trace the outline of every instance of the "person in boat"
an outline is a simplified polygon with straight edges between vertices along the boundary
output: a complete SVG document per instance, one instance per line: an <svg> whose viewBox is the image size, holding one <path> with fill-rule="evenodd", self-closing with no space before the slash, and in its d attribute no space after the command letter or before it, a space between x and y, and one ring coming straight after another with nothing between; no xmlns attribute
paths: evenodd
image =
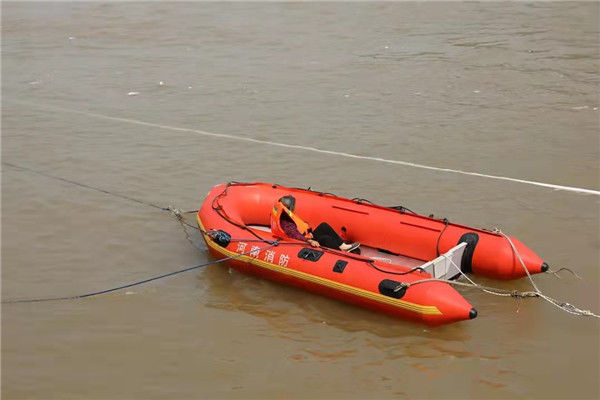
<svg viewBox="0 0 600 400"><path fill-rule="evenodd" d="M289 195L280 198L276 203L272 211L271 218L271 230L276 236L287 237L306 242L315 247L325 247L349 252L358 249L361 243L345 243L344 241L330 225L324 222L318 225L316 229L312 230L309 225L294 213L296 200L293 196Z"/></svg>

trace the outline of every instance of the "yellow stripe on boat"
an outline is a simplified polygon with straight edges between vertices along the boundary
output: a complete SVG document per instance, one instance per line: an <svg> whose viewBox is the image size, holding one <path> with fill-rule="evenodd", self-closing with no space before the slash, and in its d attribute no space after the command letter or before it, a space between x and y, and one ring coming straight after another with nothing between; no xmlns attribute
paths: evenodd
<svg viewBox="0 0 600 400"><path fill-rule="evenodd" d="M278 273L294 277L306 281L347 293L372 300L426 315L443 315L436 306L429 306L421 305L393 298L345 284L292 269L273 264L248 255L243 255L236 258L238 259ZM220 253L228 257L236 256L240 254L222 247L210 240L205 240L208 245ZM200 219L199 215L197 215L197 221L200 228L204 231L206 231Z"/></svg>

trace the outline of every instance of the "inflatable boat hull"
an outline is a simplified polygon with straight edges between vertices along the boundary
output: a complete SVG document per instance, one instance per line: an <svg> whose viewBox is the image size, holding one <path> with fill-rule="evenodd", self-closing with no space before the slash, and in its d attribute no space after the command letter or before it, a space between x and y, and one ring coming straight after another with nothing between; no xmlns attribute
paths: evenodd
<svg viewBox="0 0 600 400"><path fill-rule="evenodd" d="M203 235L211 253L217 257L234 257L228 264L242 272L252 274L405 319L436 325L474 318L478 312L448 283L431 281L403 289L402 284L432 279L432 275L415 266L429 261L450 250L461 241L467 243L460 265L465 271L503 279L517 278L525 274L506 239L492 232L467 227L419 215L317 192L263 183L217 185L210 191L197 216L199 228L212 235ZM348 241L360 241L365 249L370 248L389 255L395 262L376 257L371 258L330 249L314 248L304 242L274 237L267 228L270 224L270 213L276 200L289 193L296 198L296 212L313 227L325 220ZM532 274L541 271L543 262L530 250L515 239L511 238ZM412 260L413 264L397 262L404 259Z"/></svg>

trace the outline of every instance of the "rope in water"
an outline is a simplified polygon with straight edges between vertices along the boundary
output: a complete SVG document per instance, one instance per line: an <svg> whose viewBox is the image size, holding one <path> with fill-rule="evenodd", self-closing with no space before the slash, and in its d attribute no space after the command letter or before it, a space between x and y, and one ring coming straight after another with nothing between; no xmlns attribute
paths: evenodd
<svg viewBox="0 0 600 400"><path fill-rule="evenodd" d="M407 289L412 286L429 282L442 282L457 286L462 286L471 288L475 288L487 293L500 296L520 298L537 297L541 298L558 308L572 315L600 318L600 316L589 310L582 309L566 302L561 302L546 295L538 288L526 267L518 251L508 236L504 234L501 230L496 228L494 231L507 239L525 272L534 289L533 291L522 291L510 290L486 286L478 284L462 272L461 268L450 258L445 254L442 256L448 261L459 271L461 275L469 281L468 283L459 281L436 278L430 278L407 283L401 283L394 291L399 291L404 288ZM553 274L560 278L557 274L558 271L552 271ZM559 271L564 269L573 272L566 268L561 268Z"/></svg>
<svg viewBox="0 0 600 400"><path fill-rule="evenodd" d="M541 293L541 292L535 283L530 273L525 265L523 260L522 259L520 254L510 238L510 237L503 233L499 228L494 228L493 232L497 233L504 237L508 242L512 248L513 252L517 257L529 280L535 290L536 293Z"/></svg>
<svg viewBox="0 0 600 400"><path fill-rule="evenodd" d="M328 156L333 156L357 159L416 168L445 173L450 173L489 179L499 180L530 185L558 190L595 195L600 197L600 191L591 189L567 186L488 174L428 165L399 160L387 159L380 157L355 154L332 150L323 149L315 147L284 143L228 134L211 132L190 128L172 126L133 119L118 117L74 109L13 99L7 100L4 101L36 107L42 109L85 115L91 117L157 128L179 132L187 132L210 137L241 141L257 144L316 153L324 154Z"/></svg>
<svg viewBox="0 0 600 400"><path fill-rule="evenodd" d="M237 254L216 260L192 266L150 278L112 288L74 296L54 297L46 298L11 300L2 301L2 304L17 303L27 303L53 301L72 300L85 298L108 293L144 284L153 281L175 275L192 270L201 268L209 265L216 264L235 259L248 254L264 250L277 245L279 243L275 242L275 243L265 246L259 249L250 250L246 252Z"/></svg>

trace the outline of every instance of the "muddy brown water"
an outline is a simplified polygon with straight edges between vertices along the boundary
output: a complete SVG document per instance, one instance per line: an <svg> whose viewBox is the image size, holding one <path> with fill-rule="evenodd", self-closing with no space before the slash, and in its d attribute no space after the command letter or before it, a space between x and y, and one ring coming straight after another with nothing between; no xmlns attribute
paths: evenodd
<svg viewBox="0 0 600 400"><path fill-rule="evenodd" d="M599 190L599 3L539 3L24 3L2 2L2 299L74 295L116 286L210 260L201 238L192 231L193 248L179 225L166 213L83 185L156 204L195 210L213 185L228 181L265 181L365 198L383 205L400 205L473 226L502 229L521 239L554 267L569 266L583 278L535 276L545 294L599 312L599 197L503 181L203 135L196 130L568 186ZM480 312L477 319L434 329L398 320L214 266L111 294L75 301L2 305L2 397L7 399L268 398L599 398L599 320L573 317L540 300L515 301L467 289L459 290ZM480 279L480 283L528 290L528 281L498 282Z"/></svg>

